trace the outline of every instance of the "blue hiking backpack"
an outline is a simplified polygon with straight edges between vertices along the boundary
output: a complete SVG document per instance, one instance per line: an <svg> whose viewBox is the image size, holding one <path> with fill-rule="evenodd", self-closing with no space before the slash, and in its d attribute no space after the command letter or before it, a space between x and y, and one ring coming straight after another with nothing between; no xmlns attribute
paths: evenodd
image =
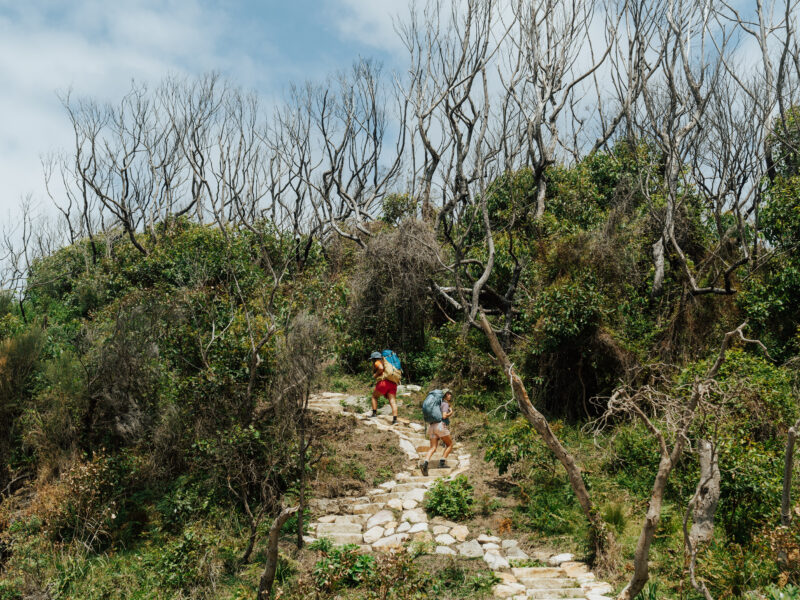
<svg viewBox="0 0 800 600"><path fill-rule="evenodd" d="M442 421L441 403L445 393L441 390L437 389L429 392L422 404L423 417L426 423L438 423Z"/></svg>
<svg viewBox="0 0 800 600"><path fill-rule="evenodd" d="M395 369L402 372L401 362L399 358L394 351L386 349L381 353L385 360L389 362Z"/></svg>

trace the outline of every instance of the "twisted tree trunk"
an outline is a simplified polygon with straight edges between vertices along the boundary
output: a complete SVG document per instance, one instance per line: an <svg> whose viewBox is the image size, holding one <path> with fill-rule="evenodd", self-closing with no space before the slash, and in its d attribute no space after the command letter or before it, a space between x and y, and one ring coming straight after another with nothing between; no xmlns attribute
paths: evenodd
<svg viewBox="0 0 800 600"><path fill-rule="evenodd" d="M292 514L298 511L299 506L284 508L274 520L270 530L267 547L267 559L264 571L261 577L257 596L257 600L266 600L270 597L278 562L278 544L280 533L282 527Z"/></svg>
<svg viewBox="0 0 800 600"><path fill-rule="evenodd" d="M549 426L547 420L531 403L524 384L515 371L512 364L483 312L480 313L480 324L487 337L498 364L510 378L514 395L521 412L561 463L566 471L571 485L585 516L588 520L595 554L594 562L602 564L614 542L612 535L594 506L581 474L581 470L574 458L564 447Z"/></svg>

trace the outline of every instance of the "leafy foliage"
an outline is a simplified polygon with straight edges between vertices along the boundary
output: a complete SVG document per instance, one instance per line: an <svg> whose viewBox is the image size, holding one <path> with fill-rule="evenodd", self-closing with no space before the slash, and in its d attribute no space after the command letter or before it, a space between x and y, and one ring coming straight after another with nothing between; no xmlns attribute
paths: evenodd
<svg viewBox="0 0 800 600"><path fill-rule="evenodd" d="M441 516L447 519L457 521L465 519L472 515L475 502L474 489L465 475L459 475L450 481L442 479L438 480L429 489L425 496L425 508L432 516Z"/></svg>

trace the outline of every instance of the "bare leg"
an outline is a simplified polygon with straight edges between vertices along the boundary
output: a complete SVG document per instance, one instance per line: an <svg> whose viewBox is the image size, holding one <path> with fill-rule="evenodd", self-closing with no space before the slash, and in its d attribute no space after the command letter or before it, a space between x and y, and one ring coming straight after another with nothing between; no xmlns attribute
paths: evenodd
<svg viewBox="0 0 800 600"><path fill-rule="evenodd" d="M452 450L454 445L451 436L447 436L441 439L446 444L446 448L444 451L442 460L444 460L448 457Z"/></svg>
<svg viewBox="0 0 800 600"><path fill-rule="evenodd" d="M393 417L397 417L397 412L396 397L394 393L388 393L387 397L391 407ZM375 405L376 401L373 397L373 402Z"/></svg>
<svg viewBox="0 0 800 600"><path fill-rule="evenodd" d="M371 398L373 411L377 411L378 405L377 407L377 402L380 395L377 391L378 390L373 390L372 396Z"/></svg>
<svg viewBox="0 0 800 600"><path fill-rule="evenodd" d="M438 440L439 438L435 436L430 436L430 447L425 459L426 462L429 462L436 451L438 447Z"/></svg>

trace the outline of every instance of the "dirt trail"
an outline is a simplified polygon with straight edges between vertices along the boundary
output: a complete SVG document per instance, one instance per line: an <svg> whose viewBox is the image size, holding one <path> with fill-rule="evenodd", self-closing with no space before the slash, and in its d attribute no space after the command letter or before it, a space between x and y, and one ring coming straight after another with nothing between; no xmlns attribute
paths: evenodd
<svg viewBox="0 0 800 600"><path fill-rule="evenodd" d="M436 517L429 520L423 506L424 493L439 477L450 478L469 471L471 458L457 442L445 468L438 468L438 461L433 460L427 478L419 470L420 453L428 449L424 424L400 418L395 426L391 426L391 416L383 415L373 418L366 414L355 414L360 426L376 428L396 437L399 446L409 459L406 470L395 474L394 478L367 492L367 496L315 499L310 503L320 517L310 524L314 534L306 539L330 538L335 544L358 544L364 552L402 551L407 542L419 541L433 544L435 554L458 556L483 560L502 581L492 589L496 598L555 600L611 600L603 594L611 593L612 587L607 583L598 581L585 564L574 560L571 554L536 556L536 560L549 566L517 567L512 565L531 559L520 547L518 540L482 534L476 536L465 526ZM309 405L310 409L335 414L353 414L352 407L360 405L363 399L345 394L327 392L312 396Z"/></svg>

